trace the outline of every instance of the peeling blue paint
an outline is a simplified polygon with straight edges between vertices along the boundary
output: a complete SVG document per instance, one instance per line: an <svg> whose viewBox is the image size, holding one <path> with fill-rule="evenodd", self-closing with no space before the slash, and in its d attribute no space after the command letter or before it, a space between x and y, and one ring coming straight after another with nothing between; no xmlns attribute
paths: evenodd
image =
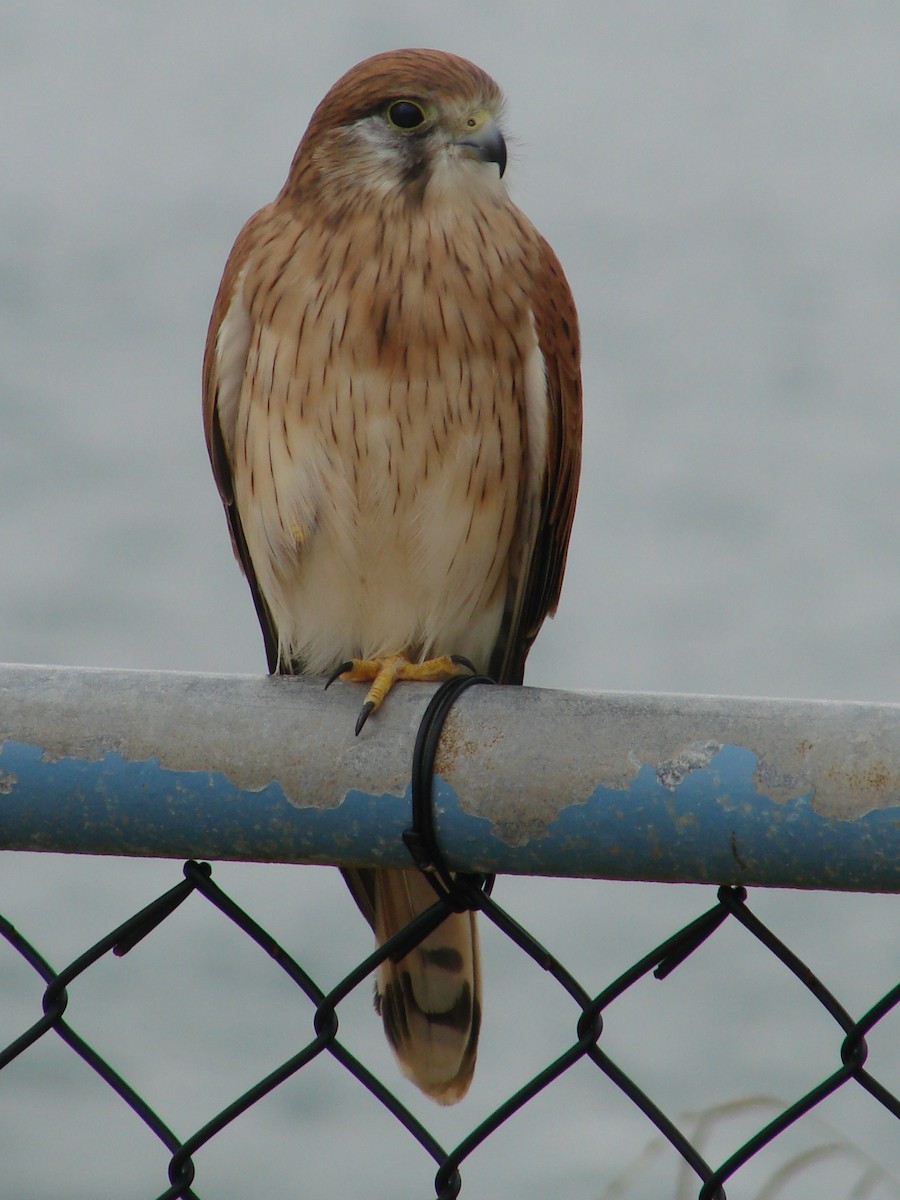
<svg viewBox="0 0 900 1200"><path fill-rule="evenodd" d="M583 804L567 806L549 827L545 836L513 848L489 836L477 858L482 870L627 879L732 883L900 892L900 807L874 810L852 820L825 817L813 810L810 792L781 803L757 793L757 756L743 747L724 745L712 758L707 767L687 772L675 790L661 782L656 766L642 765L627 790L597 787ZM451 801L444 797L448 812L444 841L451 861L458 855Z"/></svg>
<svg viewBox="0 0 900 1200"><path fill-rule="evenodd" d="M852 820L825 817L814 810L809 793L779 803L758 794L757 755L727 744L675 781L652 764L641 766L626 789L596 787L584 802L564 807L542 835L515 846L498 836L491 819L466 813L452 786L438 776L434 784L438 836L450 863L471 869L537 874L900 891L900 807L874 810ZM218 771L169 771L154 758L133 762L112 751L93 761L66 757L47 762L40 746L8 741L0 749L0 847L102 854L408 865L402 834L410 820L410 793L374 795L354 788L335 807L300 807L289 802L276 781L256 791L240 790Z"/></svg>
<svg viewBox="0 0 900 1200"><path fill-rule="evenodd" d="M0 779L12 780L9 792L0 796L0 848L158 857L191 857L306 862L379 862L385 865L408 865L409 857L401 837L411 818L410 789L402 796L351 791L340 805L329 809L301 808L288 802L276 780L258 791L241 790L219 772L168 770L154 758L135 762L109 751L94 761L66 757L46 762L42 747L9 741L0 748Z"/></svg>

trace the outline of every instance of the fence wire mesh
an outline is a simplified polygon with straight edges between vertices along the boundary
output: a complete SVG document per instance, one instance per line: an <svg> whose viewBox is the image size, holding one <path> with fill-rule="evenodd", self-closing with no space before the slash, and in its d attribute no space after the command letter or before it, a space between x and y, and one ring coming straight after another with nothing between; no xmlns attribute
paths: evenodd
<svg viewBox="0 0 900 1200"><path fill-rule="evenodd" d="M182 880L56 971L32 943L3 918L0 929L10 948L44 981L41 1014L0 1052L0 1071L30 1052L46 1037L58 1037L99 1076L163 1146L168 1157L167 1176L153 1194L160 1200L197 1200L206 1195L196 1158L201 1150L248 1114L260 1101L318 1059L327 1057L373 1096L434 1163L432 1189L435 1200L451 1200L464 1192L465 1163L503 1126L578 1063L588 1063L629 1100L639 1118L648 1122L682 1161L691 1188L680 1193L708 1200L726 1196L725 1184L766 1147L840 1089L855 1088L900 1122L900 1100L870 1060L866 1039L900 1001L900 982L861 1015L852 1016L827 986L753 913L743 888L721 887L712 905L649 952L597 993L590 991L471 876L460 880L453 899L442 899L327 991L243 908L215 883L209 864L187 861ZM468 903L555 982L570 1012L571 1044L512 1094L454 1146L444 1147L389 1086L344 1045L340 1035L341 1006L358 987L367 988L378 963L398 948L420 940L457 904ZM308 1035L297 1050L187 1136L177 1136L167 1118L142 1098L114 1063L96 1051L67 1019L68 1002L88 973L106 956L122 956L160 929L181 905L205 901L264 952L302 995L309 1018ZM604 1049L604 1014L648 975L664 981L727 926L737 923L799 982L813 1004L834 1024L835 1054L812 1087L766 1119L752 1136L738 1142L719 1163L706 1161L700 1122L692 1125L664 1111L650 1093ZM609 1148L598 1145L598 1157L609 1158ZM426 1173L419 1196L429 1194Z"/></svg>

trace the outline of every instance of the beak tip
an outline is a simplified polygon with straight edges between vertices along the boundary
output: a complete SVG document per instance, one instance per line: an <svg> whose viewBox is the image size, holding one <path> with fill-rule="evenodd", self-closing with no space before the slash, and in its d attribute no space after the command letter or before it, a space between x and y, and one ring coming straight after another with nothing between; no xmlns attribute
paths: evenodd
<svg viewBox="0 0 900 1200"><path fill-rule="evenodd" d="M505 172L507 163L507 149L504 137L493 119L488 119L481 129L462 140L458 144L474 152L474 156L486 163L492 162L497 164L501 179Z"/></svg>

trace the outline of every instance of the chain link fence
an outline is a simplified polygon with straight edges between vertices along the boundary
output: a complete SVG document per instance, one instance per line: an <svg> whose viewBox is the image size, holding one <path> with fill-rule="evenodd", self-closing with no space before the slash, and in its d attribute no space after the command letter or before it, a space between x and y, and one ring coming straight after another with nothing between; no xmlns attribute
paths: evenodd
<svg viewBox="0 0 900 1200"><path fill-rule="evenodd" d="M436 899L434 907L364 961L328 992L249 914L216 884L209 864L186 862L183 880L120 924L61 969L55 970L28 938L0 917L0 931L11 949L22 958L46 985L35 1021L0 1052L0 1071L33 1050L44 1038L57 1036L98 1075L159 1141L169 1156L166 1180L145 1194L163 1200L207 1197L195 1158L213 1139L220 1138L264 1098L321 1057L330 1058L334 1070L346 1072L365 1088L434 1162L433 1181L423 1172L421 1195L446 1200L465 1194L465 1161L521 1110L579 1062L588 1062L633 1104L636 1120L648 1121L681 1159L694 1185L682 1194L704 1200L721 1200L733 1176L737 1184L742 1167L839 1089L856 1089L862 1102L879 1105L896 1120L900 1139L900 1101L869 1052L867 1038L900 1002L900 981L865 1013L851 1015L826 985L754 914L743 888L722 887L713 904L597 993L591 993L508 912L470 878L460 883L453 905L464 899L554 980L570 1013L571 1044L454 1146L444 1146L382 1080L342 1043L340 1031L341 1005L356 988L368 988L378 963L398 947L423 938L452 907L448 899ZM184 903L208 902L268 956L307 1002L308 1035L296 1052L242 1093L231 1098L214 1117L186 1136L176 1136L164 1112L154 1111L113 1064L95 1051L66 1018L69 1002L85 976L107 955L120 956L154 933ZM728 924L736 922L790 972L834 1025L836 1055L822 1066L820 1081L768 1118L720 1162L706 1161L703 1145L704 1126L691 1119L691 1129L663 1109L603 1047L604 1016L609 1007L648 975L664 981ZM609 1159L611 1148L598 1141L598 1166ZM867 1187L883 1181L870 1163ZM372 1036L381 1034L373 1020Z"/></svg>

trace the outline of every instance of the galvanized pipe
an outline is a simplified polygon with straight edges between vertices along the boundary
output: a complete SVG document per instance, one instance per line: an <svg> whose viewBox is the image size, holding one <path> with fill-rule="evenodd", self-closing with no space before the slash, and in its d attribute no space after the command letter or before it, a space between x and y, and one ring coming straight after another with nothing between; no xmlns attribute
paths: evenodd
<svg viewBox="0 0 900 1200"><path fill-rule="evenodd" d="M900 705L662 695L590 694L486 686L468 689L447 719L436 763L435 826L447 860L455 869L624 879L900 891ZM410 862L401 835L410 822L409 775L414 738L434 686L400 683L357 738L352 731L363 694L359 685L337 684L326 693L317 679L221 676L0 665L0 848L104 854L400 866Z"/></svg>

